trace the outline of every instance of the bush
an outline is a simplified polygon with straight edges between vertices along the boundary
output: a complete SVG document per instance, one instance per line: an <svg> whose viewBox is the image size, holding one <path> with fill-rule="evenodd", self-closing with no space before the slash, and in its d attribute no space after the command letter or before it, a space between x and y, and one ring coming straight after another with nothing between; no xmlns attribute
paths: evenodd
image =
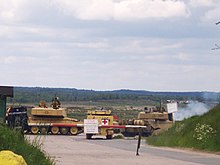
<svg viewBox="0 0 220 165"><path fill-rule="evenodd" d="M24 158L28 165L51 165L55 164L52 160L41 151L41 147L39 143L30 143L24 138L20 131L17 131L13 129L10 129L3 125L0 125L0 150L8 150L12 151L17 154L22 156Z"/></svg>

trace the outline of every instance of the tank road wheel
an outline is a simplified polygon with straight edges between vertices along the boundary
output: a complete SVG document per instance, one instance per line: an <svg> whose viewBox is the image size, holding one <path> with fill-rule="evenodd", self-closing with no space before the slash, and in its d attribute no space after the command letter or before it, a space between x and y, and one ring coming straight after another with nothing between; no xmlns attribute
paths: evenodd
<svg viewBox="0 0 220 165"><path fill-rule="evenodd" d="M39 132L39 128L36 126L32 126L31 129L31 133L36 134Z"/></svg>
<svg viewBox="0 0 220 165"><path fill-rule="evenodd" d="M78 132L78 128L76 127L71 127L70 129L70 133L73 135L77 135Z"/></svg>
<svg viewBox="0 0 220 165"><path fill-rule="evenodd" d="M62 135L66 135L68 132L68 128L66 127L61 127L60 130L60 132Z"/></svg>
<svg viewBox="0 0 220 165"><path fill-rule="evenodd" d="M48 128L46 127L41 127L40 130L41 134L42 134L46 135L48 132Z"/></svg>
<svg viewBox="0 0 220 165"><path fill-rule="evenodd" d="M59 129L57 126L53 126L51 129L51 133L55 135L58 134L59 130Z"/></svg>

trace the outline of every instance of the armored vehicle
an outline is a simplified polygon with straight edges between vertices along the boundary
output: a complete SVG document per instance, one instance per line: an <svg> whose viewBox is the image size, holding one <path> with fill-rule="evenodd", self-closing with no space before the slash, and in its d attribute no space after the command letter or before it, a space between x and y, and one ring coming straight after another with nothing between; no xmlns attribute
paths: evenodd
<svg viewBox="0 0 220 165"><path fill-rule="evenodd" d="M59 98L56 98L52 100L52 102L51 107L47 107L45 103L41 102L39 105L39 107L35 107L31 109L31 112L29 116L27 121L27 125L28 127L27 132L34 134L51 134L55 135L59 134L64 135L70 134L71 135L76 135L83 132L83 122L73 118L68 118L66 112L65 108L61 108L61 105L58 99Z"/></svg>
<svg viewBox="0 0 220 165"><path fill-rule="evenodd" d="M149 108L145 107L144 111L139 113L137 119L134 119L126 121L123 121L119 124L126 125L134 125L147 126L144 128L142 128L142 136L149 136L152 134L157 134L166 130L170 128L173 124L174 123L173 118L173 114L171 113L165 112L167 111L163 108L153 108L147 109ZM135 136L139 134L139 130L136 128L128 127L121 131L121 133L125 136L129 137L130 136Z"/></svg>
<svg viewBox="0 0 220 165"><path fill-rule="evenodd" d="M110 110L89 110L87 113L87 119L96 120L98 121L98 132L96 133L87 133L86 136L87 139L91 139L93 135L98 135L107 137L105 138L108 139L112 139L113 133L114 135L113 126L113 115L112 115Z"/></svg>
<svg viewBox="0 0 220 165"><path fill-rule="evenodd" d="M82 132L83 128L83 123L77 120L78 119L69 118L66 116L66 112L65 109L61 108L57 109L51 108L45 108L37 107L31 109L31 114L29 118L28 116L28 132L35 134L41 133L42 134L55 134L53 135L60 134L65 135L67 134L76 135Z"/></svg>

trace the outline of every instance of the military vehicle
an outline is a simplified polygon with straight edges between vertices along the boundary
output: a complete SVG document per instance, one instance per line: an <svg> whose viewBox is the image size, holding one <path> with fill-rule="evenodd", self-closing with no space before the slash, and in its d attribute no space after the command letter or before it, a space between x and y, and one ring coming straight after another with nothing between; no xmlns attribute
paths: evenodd
<svg viewBox="0 0 220 165"><path fill-rule="evenodd" d="M173 114L166 111L165 108L151 107L152 108L145 107L144 111L139 113L137 119L135 119L124 121L120 121L120 125L136 125L145 126L145 128L142 128L142 136L149 136L152 134L157 134L162 132L170 128L173 124L174 123L173 118ZM128 127L120 131L122 134L127 137L131 137L135 136L139 134L139 129L138 129L134 127Z"/></svg>
<svg viewBox="0 0 220 165"><path fill-rule="evenodd" d="M21 128L25 132L23 133L40 134L55 134L53 135L60 134L64 135L68 134L72 135L76 135L83 132L83 123L80 121L76 119L70 118L67 117L65 109L61 108L57 109L44 107L36 107L31 109L30 115L27 115L27 107L9 107L6 114L6 123L9 127L16 128Z"/></svg>
<svg viewBox="0 0 220 165"><path fill-rule="evenodd" d="M26 133L37 134L51 134L55 135L59 134L64 135L70 134L68 135L76 135L83 132L83 122L73 118L68 118L66 112L65 108L61 108L61 104L58 98L56 96L52 101L51 107L47 107L45 102L41 101L38 107L31 108L30 114L28 115L25 126L25 131Z"/></svg>
<svg viewBox="0 0 220 165"><path fill-rule="evenodd" d="M107 140L108 139L112 139L113 133L114 135L113 126L113 115L112 115L110 110L89 110L87 113L87 119L96 120L98 121L98 132L96 133L86 133L86 137L87 139L91 139L93 135L105 136Z"/></svg>
<svg viewBox="0 0 220 165"><path fill-rule="evenodd" d="M27 122L27 107L21 106L9 106L11 107L7 108L6 115L6 123L9 127L14 128L20 128L25 126Z"/></svg>
<svg viewBox="0 0 220 165"><path fill-rule="evenodd" d="M36 107L31 109L31 114L28 118L27 124L28 126L28 132L34 134L40 134L38 133L45 134L51 134L58 135L56 134L68 135L66 134L76 135L83 132L83 123L76 119L70 118L67 117L65 109L61 108L57 109L51 108L49 108Z"/></svg>

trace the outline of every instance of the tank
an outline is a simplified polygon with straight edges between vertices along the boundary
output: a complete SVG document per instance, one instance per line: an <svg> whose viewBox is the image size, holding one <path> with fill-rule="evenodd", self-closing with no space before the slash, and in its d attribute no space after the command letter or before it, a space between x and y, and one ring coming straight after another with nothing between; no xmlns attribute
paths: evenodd
<svg viewBox="0 0 220 165"><path fill-rule="evenodd" d="M173 124L174 123L173 118L173 114L171 113L166 112L165 108L158 108L156 107L149 109L146 107L145 107L143 112L140 112L137 117L138 118L130 120L124 121L123 121L119 124L124 125L135 125L144 126L147 128L142 128L142 136L146 136L145 137L149 136L153 134L157 134L169 129ZM139 134L139 130L135 128L129 127L121 131L122 134L127 137L131 137L135 136Z"/></svg>
<svg viewBox="0 0 220 165"><path fill-rule="evenodd" d="M59 134L64 135L70 134L68 135L76 135L83 132L83 122L73 118L68 118L65 109L60 107L60 102L58 102L58 99L54 99L51 105L51 107L48 107L44 104L40 103L38 108L36 107L32 108L27 122L28 128L27 132L33 134L51 134L55 135Z"/></svg>
<svg viewBox="0 0 220 165"><path fill-rule="evenodd" d="M114 120L113 115L112 115L110 110L89 110L87 113L87 119L91 119L98 120L98 126L99 124L98 133L96 134L86 134L86 138L89 139L91 139L93 135L105 136L107 140L108 139L112 139L112 137L114 133L113 128Z"/></svg>

